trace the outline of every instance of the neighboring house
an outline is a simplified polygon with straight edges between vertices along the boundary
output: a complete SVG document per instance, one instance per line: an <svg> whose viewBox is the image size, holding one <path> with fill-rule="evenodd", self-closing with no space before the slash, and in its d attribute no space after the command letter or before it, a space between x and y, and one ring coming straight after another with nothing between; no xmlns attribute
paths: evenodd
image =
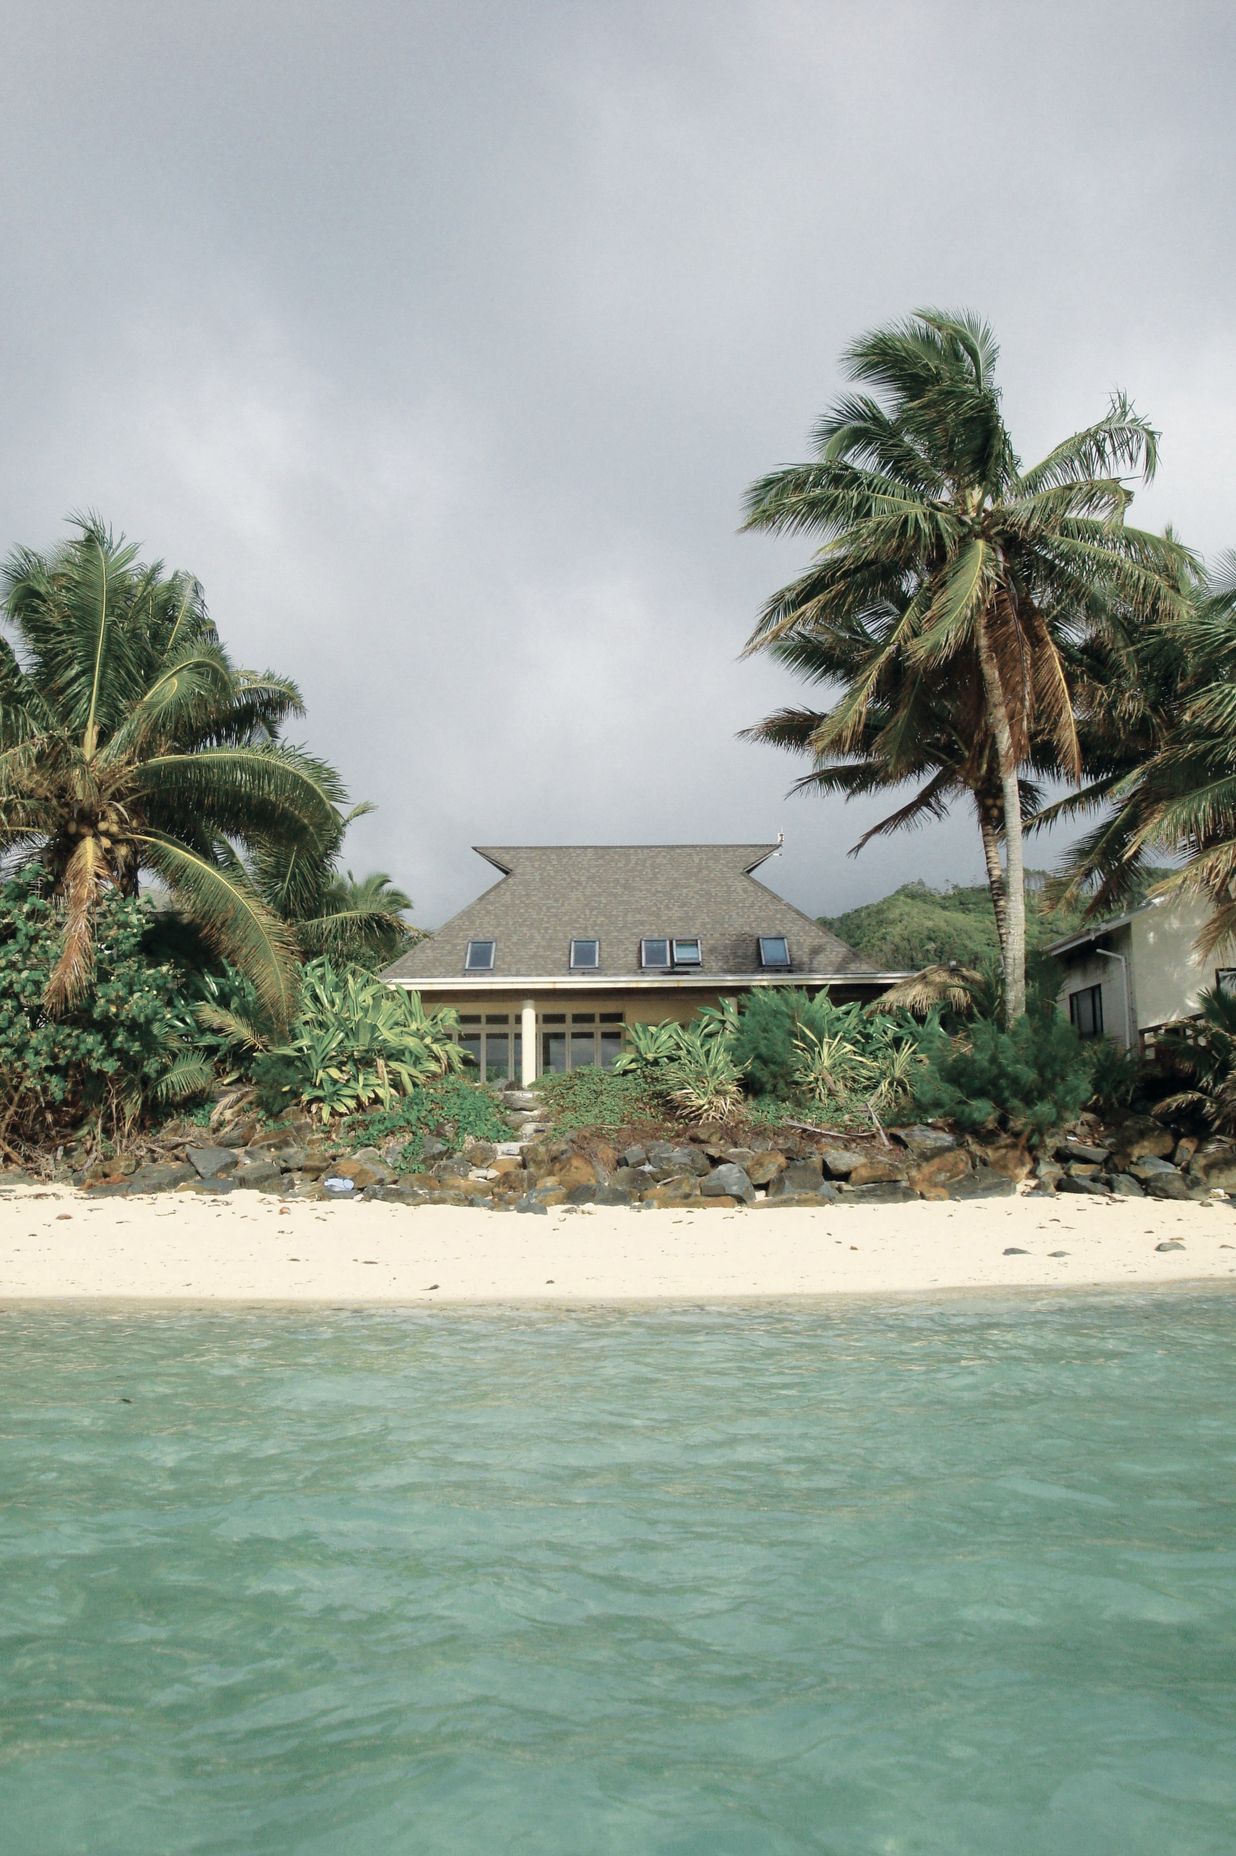
<svg viewBox="0 0 1236 1856"><path fill-rule="evenodd" d="M1152 1047L1158 1029L1198 1013L1200 992L1217 986L1236 991L1236 947L1222 948L1202 961L1194 947L1206 915L1204 904L1192 899L1171 897L1156 899L1054 944L1048 951L1055 957L1064 974L1057 1003L1083 1037L1105 1036L1127 1049Z"/></svg>
<svg viewBox="0 0 1236 1856"><path fill-rule="evenodd" d="M775 852L778 845L707 845L475 847L502 875L481 897L393 963L382 976L388 983L419 991L429 1004L454 1006L460 1014L460 1037L487 1078L514 1076L526 1084L543 1072L615 1062L627 1023L690 1019L701 1006L760 987L825 987L839 1000L873 997L899 975L876 972L835 936L751 876Z"/></svg>

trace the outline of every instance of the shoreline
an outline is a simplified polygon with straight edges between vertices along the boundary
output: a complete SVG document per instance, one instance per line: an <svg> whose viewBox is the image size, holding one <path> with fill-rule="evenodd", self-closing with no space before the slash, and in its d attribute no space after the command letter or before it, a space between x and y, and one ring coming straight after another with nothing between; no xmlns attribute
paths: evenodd
<svg viewBox="0 0 1236 1856"><path fill-rule="evenodd" d="M775 1211L580 1207L536 1216L447 1207L289 1202L251 1192L222 1199L186 1194L95 1200L71 1188L16 1186L0 1197L0 1307L84 1303L136 1306L537 1306L796 1301L812 1297L937 1295L959 1292L1236 1285L1236 1208L1227 1199L1201 1203L1038 1195L904 1205L794 1207ZM1184 1246L1159 1252L1162 1241Z"/></svg>

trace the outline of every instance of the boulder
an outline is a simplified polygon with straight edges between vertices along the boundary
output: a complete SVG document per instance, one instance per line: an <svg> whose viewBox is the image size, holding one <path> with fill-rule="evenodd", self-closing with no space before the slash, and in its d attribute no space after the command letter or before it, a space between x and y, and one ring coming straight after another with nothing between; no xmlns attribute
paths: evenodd
<svg viewBox="0 0 1236 1856"><path fill-rule="evenodd" d="M748 1204L754 1202L756 1195L754 1187L744 1169L736 1163L724 1162L701 1180L700 1191L704 1198L727 1197L733 1201Z"/></svg>
<svg viewBox="0 0 1236 1856"><path fill-rule="evenodd" d="M905 1182L906 1177L905 1163L893 1158L880 1156L862 1160L851 1169L848 1183L853 1187L881 1183Z"/></svg>
<svg viewBox="0 0 1236 1856"><path fill-rule="evenodd" d="M1112 1192L1119 1196L1134 1198L1144 1196L1144 1189L1136 1179L1127 1173L1117 1173L1104 1176Z"/></svg>
<svg viewBox="0 0 1236 1856"><path fill-rule="evenodd" d="M1080 1140L1069 1138L1057 1142L1055 1149L1055 1156L1058 1161L1090 1164L1097 1168L1104 1166L1110 1157L1110 1148L1090 1144Z"/></svg>
<svg viewBox="0 0 1236 1856"><path fill-rule="evenodd" d="M283 1176L282 1169L272 1160L244 1155L241 1159L247 1163L238 1165L231 1177L236 1188L253 1189L280 1184Z"/></svg>
<svg viewBox="0 0 1236 1856"><path fill-rule="evenodd" d="M608 1183L600 1185L596 1188L594 1203L600 1206L631 1206L634 1201L634 1195L630 1188L618 1183L615 1175ZM641 1182L645 1176L640 1175Z"/></svg>
<svg viewBox="0 0 1236 1856"><path fill-rule="evenodd" d="M775 1193L770 1190L768 1196L762 1199L757 1198L752 1209L818 1208L825 1203L840 1203L842 1195L840 1189L830 1182L823 1181L817 1191L794 1191Z"/></svg>
<svg viewBox="0 0 1236 1856"><path fill-rule="evenodd" d="M491 1143L470 1137L464 1143L461 1154L470 1167L480 1168L490 1166L497 1157L496 1147Z"/></svg>
<svg viewBox="0 0 1236 1856"><path fill-rule="evenodd" d="M599 1183L599 1171L593 1161L581 1153L572 1153L555 1165L554 1174L562 1188L568 1193L576 1187L583 1185L594 1187Z"/></svg>
<svg viewBox="0 0 1236 1856"><path fill-rule="evenodd" d="M769 1195L778 1197L788 1194L804 1193L817 1194L822 1183L822 1177L819 1157L806 1160L790 1161L769 1184Z"/></svg>
<svg viewBox="0 0 1236 1856"><path fill-rule="evenodd" d="M1110 1144L1115 1170L1130 1173L1133 1162L1150 1157L1167 1158L1175 1150L1176 1138L1172 1131L1151 1117L1131 1117L1121 1123L1110 1135Z"/></svg>
<svg viewBox="0 0 1236 1856"><path fill-rule="evenodd" d="M1218 1140L1208 1140L1196 1149L1191 1161L1191 1171L1199 1176L1208 1187L1236 1192L1236 1146L1229 1142Z"/></svg>
<svg viewBox="0 0 1236 1856"><path fill-rule="evenodd" d="M1108 1196L1108 1187L1096 1176L1066 1172L1057 1183L1057 1192L1095 1196Z"/></svg>
<svg viewBox="0 0 1236 1856"><path fill-rule="evenodd" d="M233 1123L216 1135L218 1145L244 1149L254 1142L260 1132L256 1116L247 1116Z"/></svg>
<svg viewBox="0 0 1236 1856"><path fill-rule="evenodd" d="M711 1156L715 1159L722 1160L738 1166L747 1172L755 1156L755 1151L749 1147L736 1146L725 1150L719 1155Z"/></svg>
<svg viewBox="0 0 1236 1856"><path fill-rule="evenodd" d="M91 1198L100 1198L129 1196L133 1190L129 1180L101 1180L84 1188ZM202 1182L197 1182L199 1188Z"/></svg>
<svg viewBox="0 0 1236 1856"><path fill-rule="evenodd" d="M547 1205L542 1201L529 1194L522 1197L515 1202L514 1209L517 1213L541 1215L547 1215Z"/></svg>
<svg viewBox="0 0 1236 1856"><path fill-rule="evenodd" d="M1023 1137L1000 1136L984 1143L976 1155L976 1162L1002 1175L1016 1183L1026 1178L1033 1172L1035 1163Z"/></svg>
<svg viewBox="0 0 1236 1856"><path fill-rule="evenodd" d="M228 1175L219 1175L205 1178L200 1178L179 1189L201 1194L221 1196L232 1193L234 1189L233 1179Z"/></svg>
<svg viewBox="0 0 1236 1856"><path fill-rule="evenodd" d="M1156 1199L1178 1201L1188 1200L1193 1196L1193 1192L1184 1177L1173 1168L1163 1173L1154 1173L1144 1180L1144 1188L1146 1195Z"/></svg>
<svg viewBox="0 0 1236 1856"><path fill-rule="evenodd" d="M289 1144L270 1149L270 1157L283 1171L301 1171L305 1169L309 1156L309 1151L306 1146L298 1144Z"/></svg>
<svg viewBox="0 0 1236 1856"><path fill-rule="evenodd" d="M364 1190L372 1186L395 1183L395 1175L392 1169L383 1162L376 1149L365 1149L356 1154L337 1161L332 1168L335 1176L351 1180L357 1189Z"/></svg>
<svg viewBox="0 0 1236 1856"><path fill-rule="evenodd" d="M1199 1146L1199 1142L1195 1137L1185 1136L1180 1139L1172 1153L1171 1158L1173 1165L1182 1169L1189 1165Z"/></svg>
<svg viewBox="0 0 1236 1856"><path fill-rule="evenodd" d="M971 1167L970 1157L961 1147L954 1145L925 1155L907 1174L907 1182L921 1195L941 1191L969 1174Z"/></svg>
<svg viewBox="0 0 1236 1856"><path fill-rule="evenodd" d="M655 1206L673 1206L691 1202L700 1198L700 1181L693 1173L673 1176L646 1188L642 1196L643 1203Z"/></svg>
<svg viewBox="0 0 1236 1856"><path fill-rule="evenodd" d="M701 1178L711 1171L707 1155L698 1147L685 1145L672 1150L668 1164L672 1167L674 1172L690 1172Z"/></svg>
<svg viewBox="0 0 1236 1856"><path fill-rule="evenodd" d="M1016 1192L1016 1182L1006 1173L985 1164L979 1164L967 1175L950 1184L948 1189L950 1198L965 1199L994 1196L1013 1196Z"/></svg>
<svg viewBox="0 0 1236 1856"><path fill-rule="evenodd" d="M425 1191L407 1184L391 1184L389 1185L377 1185L367 1190L366 1198L371 1201L410 1205L425 1203L428 1195Z"/></svg>
<svg viewBox="0 0 1236 1856"><path fill-rule="evenodd" d="M625 1150L621 1156L622 1167L633 1170L644 1167L647 1163L649 1158L648 1151L643 1145L634 1144Z"/></svg>
<svg viewBox="0 0 1236 1856"><path fill-rule="evenodd" d="M824 1146L818 1157L818 1162L829 1177L837 1179L848 1179L855 1167L864 1163L865 1155L861 1152L837 1146Z"/></svg>
<svg viewBox="0 0 1236 1856"><path fill-rule="evenodd" d="M943 1130L922 1123L890 1130L916 1160L925 1160L937 1154L958 1148L960 1144L957 1137Z"/></svg>
<svg viewBox="0 0 1236 1856"><path fill-rule="evenodd" d="M1148 1156L1132 1162L1126 1170L1143 1183L1147 1183L1156 1176L1166 1176L1179 1177L1177 1170L1168 1160Z"/></svg>
<svg viewBox="0 0 1236 1856"><path fill-rule="evenodd" d="M236 1150L221 1146L196 1146L187 1148L186 1155L187 1160L200 1180L216 1179L234 1170L237 1164L238 1156Z"/></svg>
<svg viewBox="0 0 1236 1856"><path fill-rule="evenodd" d="M1065 1171L1070 1177L1085 1178L1099 1177L1103 1170L1098 1163L1074 1161L1070 1161L1065 1167Z"/></svg>
<svg viewBox="0 0 1236 1856"><path fill-rule="evenodd" d="M152 1163L137 1169L128 1183L134 1193L153 1193L170 1190L197 1177L193 1168L187 1164L167 1163Z"/></svg>
<svg viewBox="0 0 1236 1856"><path fill-rule="evenodd" d="M652 1183L652 1176L642 1167L624 1165L617 1168L611 1177L610 1184L620 1188L630 1195L639 1194Z"/></svg>
<svg viewBox="0 0 1236 1856"><path fill-rule="evenodd" d="M869 1203L903 1203L915 1202L917 1196L905 1181L889 1180L878 1180L856 1185L848 1184L845 1190L845 1200Z"/></svg>
<svg viewBox="0 0 1236 1856"><path fill-rule="evenodd" d="M787 1164L786 1157L781 1153L771 1149L765 1149L754 1154L745 1169L753 1185L758 1186L768 1186L785 1168Z"/></svg>

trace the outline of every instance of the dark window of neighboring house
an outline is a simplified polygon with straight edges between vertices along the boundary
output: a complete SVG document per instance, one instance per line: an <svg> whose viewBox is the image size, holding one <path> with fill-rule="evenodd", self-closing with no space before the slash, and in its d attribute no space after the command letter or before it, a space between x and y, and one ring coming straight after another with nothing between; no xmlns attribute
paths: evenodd
<svg viewBox="0 0 1236 1856"><path fill-rule="evenodd" d="M494 964L496 943L492 940L470 940L468 943L465 964L465 971L476 971L493 970Z"/></svg>
<svg viewBox="0 0 1236 1856"><path fill-rule="evenodd" d="M599 965L599 941L594 938L575 938L570 943L570 965L572 969L597 969Z"/></svg>
<svg viewBox="0 0 1236 1856"><path fill-rule="evenodd" d="M697 967L702 964L702 947L699 937L678 937L673 940L673 965L678 966L688 966Z"/></svg>
<svg viewBox="0 0 1236 1856"><path fill-rule="evenodd" d="M1104 1028L1103 1017L1102 987L1098 984L1069 993L1070 1020L1081 1039L1087 1039L1102 1036Z"/></svg>
<svg viewBox="0 0 1236 1856"><path fill-rule="evenodd" d="M760 936L759 941L760 965L765 968L788 968L790 964L788 941L786 936Z"/></svg>
<svg viewBox="0 0 1236 1856"><path fill-rule="evenodd" d="M666 938L643 938L640 944L640 952L641 966L645 968L664 968L670 966L670 941Z"/></svg>
<svg viewBox="0 0 1236 1856"><path fill-rule="evenodd" d="M1231 995L1236 995L1236 968L1227 967L1216 969L1216 990L1221 993Z"/></svg>

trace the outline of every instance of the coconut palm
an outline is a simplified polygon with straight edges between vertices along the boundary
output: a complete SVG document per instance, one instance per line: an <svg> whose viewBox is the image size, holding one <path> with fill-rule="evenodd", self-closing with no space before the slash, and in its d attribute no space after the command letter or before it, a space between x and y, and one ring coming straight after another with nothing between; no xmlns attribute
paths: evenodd
<svg viewBox="0 0 1236 1856"><path fill-rule="evenodd" d="M1236 555L1229 555L1212 577L1189 584L1190 607L1180 623L1147 633L1109 670L1103 700L1086 720L1088 785L1042 812L1039 823L1102 808L1101 821L1073 847L1066 893L1089 893L1092 914L1105 915L1145 894L1146 876L1156 852L1181 859L1181 869L1158 884L1153 893L1189 892L1205 901L1209 912L1198 947L1206 954L1236 933Z"/></svg>
<svg viewBox="0 0 1236 1856"><path fill-rule="evenodd" d="M1021 778L1035 742L1045 742L1070 777L1081 777L1082 761L1070 684L1070 656L1089 636L1114 634L1122 623L1161 624L1181 616L1179 578L1189 555L1173 541L1131 528L1124 521L1132 492L1124 477L1153 475L1158 435L1122 396L1114 398L1104 419L1068 438L1032 469L1023 469L1002 416L994 373L998 352L991 330L972 316L921 312L909 321L862 336L845 356L851 378L872 390L845 396L816 426L814 459L775 471L751 486L745 526L778 534L812 533L822 540L813 565L768 600L747 649L767 649L794 632L829 636L896 614L876 649L844 689L816 743L817 752L850 754L861 744L866 720L890 661L899 658L933 683L973 682L981 735L1000 781L1006 889L1005 1012L1010 1024L1025 1007L1025 905Z"/></svg>
<svg viewBox="0 0 1236 1856"><path fill-rule="evenodd" d="M256 987L276 1021L285 1022L294 1004L296 962L292 937L249 880L240 855L291 856L337 840L342 792L333 770L279 738L280 724L303 711L299 692L288 680L233 667L208 616L200 587L189 575L138 562L138 550L92 515L73 519L76 535L48 554L18 549L4 569L4 617L10 637L0 636L0 856L12 863L41 861L50 890L63 905L63 949L49 981L47 1004L57 1010L82 995L92 975L96 908L107 891L136 895L144 872L158 880L173 903Z"/></svg>

